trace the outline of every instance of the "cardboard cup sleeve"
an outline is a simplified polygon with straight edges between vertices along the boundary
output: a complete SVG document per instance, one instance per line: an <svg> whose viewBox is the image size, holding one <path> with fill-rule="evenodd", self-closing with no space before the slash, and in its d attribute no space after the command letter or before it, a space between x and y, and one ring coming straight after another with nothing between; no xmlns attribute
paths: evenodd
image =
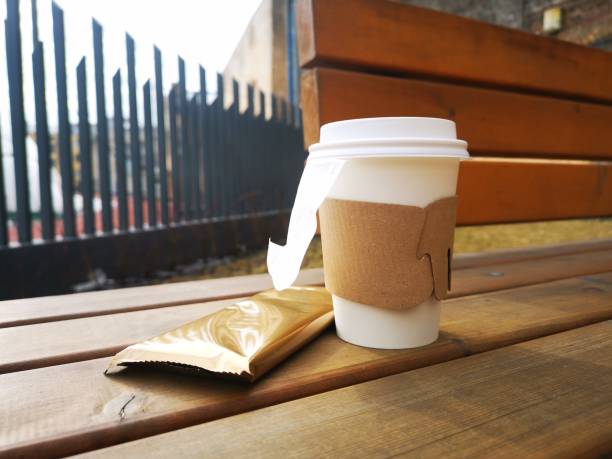
<svg viewBox="0 0 612 459"><path fill-rule="evenodd" d="M421 304L433 295L440 300L446 298L450 288L451 264L457 200L454 196L438 200L425 207L346 200L327 198L320 209L320 220L326 288L333 294L357 303L392 309L405 309Z"/></svg>

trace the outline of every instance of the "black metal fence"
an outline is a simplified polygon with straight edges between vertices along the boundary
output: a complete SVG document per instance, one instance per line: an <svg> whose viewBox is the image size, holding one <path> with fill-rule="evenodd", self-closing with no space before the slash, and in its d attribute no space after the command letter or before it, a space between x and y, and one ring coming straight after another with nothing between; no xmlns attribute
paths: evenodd
<svg viewBox="0 0 612 459"><path fill-rule="evenodd" d="M14 171L0 171L0 299L67 292L73 284L84 281L91 272L101 269L110 277L142 276L201 258L225 256L243 249L263 246L269 238L283 233L305 159L299 110L271 95L272 115L267 118L264 111L267 95L248 86L246 111L239 111L240 87L236 81L231 82L233 104L226 106L221 88L213 102L208 103L205 68L199 67L199 92L192 94L187 92L185 60L178 58L179 79L165 95L162 79L162 54L158 48L153 48L154 79L136 88L135 41L126 33L128 107L121 106L125 75L118 69L112 79L112 119L106 111L107 91L104 74L103 27L92 20L96 124L89 122L88 79L85 56L76 68L77 88L67 87L67 78L63 10L52 4L53 41L57 100L48 105L57 109L57 133L49 130L45 84L43 43L38 39L36 2L32 1L33 40L32 79L24 78L22 66L19 0L8 0L5 28ZM35 138L39 176L28 174L27 142L28 132L24 114L24 84L34 84ZM61 176L61 210L54 209L52 195L52 171L56 168ZM15 210L7 209L7 188L2 179L14 173ZM78 97L78 120L69 120L68 95L75 89ZM32 213L29 196L33 181L38 181L41 206ZM139 121L137 102L140 97L144 119ZM224 88L223 76L217 73L217 87ZM255 97L261 110L255 114ZM82 204L75 206L76 194Z"/></svg>

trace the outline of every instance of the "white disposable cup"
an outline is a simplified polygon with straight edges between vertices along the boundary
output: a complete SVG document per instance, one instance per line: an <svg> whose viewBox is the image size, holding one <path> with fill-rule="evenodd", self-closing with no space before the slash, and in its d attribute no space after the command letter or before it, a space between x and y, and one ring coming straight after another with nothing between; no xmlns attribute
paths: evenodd
<svg viewBox="0 0 612 459"><path fill-rule="evenodd" d="M373 118L332 123L321 127L321 142L310 150L317 157L341 158L346 161L328 196L329 198L424 207L437 200L455 195L460 160L468 157L465 142L456 139L455 126L452 121L429 118ZM417 306L399 310L357 303L333 294L333 304L337 334L341 339L360 346L388 349L412 348L429 344L439 337L440 303L434 296ZM384 238L384 234L369 235L371 238ZM324 148L331 144L333 148Z"/></svg>

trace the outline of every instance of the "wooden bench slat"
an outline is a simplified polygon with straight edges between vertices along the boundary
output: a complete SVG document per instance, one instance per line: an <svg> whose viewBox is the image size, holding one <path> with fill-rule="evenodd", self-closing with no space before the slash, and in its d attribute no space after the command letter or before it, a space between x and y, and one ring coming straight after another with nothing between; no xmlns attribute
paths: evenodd
<svg viewBox="0 0 612 459"><path fill-rule="evenodd" d="M35 454L43 450L49 455L69 455L176 429L262 407L457 358L470 353L481 352L612 318L612 272L533 286L450 300L443 309L441 339L429 346L415 350L387 351L362 348L341 342L331 329L254 386L235 382L133 370L113 377L103 377L102 373L108 362L107 358L0 375L0 425L5 426L0 432L0 454ZM118 412L131 399L123 411L125 415L122 420Z"/></svg>
<svg viewBox="0 0 612 459"><path fill-rule="evenodd" d="M38 324L0 329L0 374L110 356L132 343L154 336L227 306L237 299L168 307L161 311L154 309ZM578 276L612 271L612 250L581 253L465 269L455 271L451 298L529 285Z"/></svg>
<svg viewBox="0 0 612 459"><path fill-rule="evenodd" d="M271 282L267 274L158 285L39 298L6 301L0 302L0 328L71 319L186 304L210 301L223 298L236 298L249 295L272 287ZM577 243L494 251L474 254L461 254L454 257L453 263L454 269L459 269L543 258L551 256L612 249L612 239ZM297 283L303 285L321 285L323 281L322 269L301 270Z"/></svg>
<svg viewBox="0 0 612 459"><path fill-rule="evenodd" d="M583 253L595 251L604 251L612 249L612 240L608 239L601 239L582 242L544 245L543 246L525 247L490 251L486 252L466 253L455 255L453 259L453 269L461 269L487 266L496 264L513 263L524 261L578 253Z"/></svg>
<svg viewBox="0 0 612 459"><path fill-rule="evenodd" d="M168 307L161 311L157 308L113 314L0 329L0 346L3 350L0 354L0 373L19 371L111 356L133 343L155 336L230 305L238 299L229 299L203 303L199 303Z"/></svg>
<svg viewBox="0 0 612 459"><path fill-rule="evenodd" d="M299 55L301 66L323 65L356 68L371 72L382 71L472 82L481 85L494 85L608 101L612 101L612 56L607 52L447 14L390 1L370 0L299 0L297 14Z"/></svg>
<svg viewBox="0 0 612 459"><path fill-rule="evenodd" d="M183 457L383 457L510 457L604 457L612 450L612 324L605 322L446 363L404 373L247 413L237 416L93 452L81 457L167 457L178 453Z"/></svg>
<svg viewBox="0 0 612 459"><path fill-rule="evenodd" d="M257 274L224 278L136 287L84 293L3 301L0 302L0 328L53 321L147 309L166 307L174 305L248 296L273 287L269 274ZM296 285L307 285L320 284L322 277L319 269L301 270Z"/></svg>
<svg viewBox="0 0 612 459"><path fill-rule="evenodd" d="M493 156L531 156L561 158L612 158L612 138L609 134L612 121L612 106L584 103L532 95L504 92L492 89L462 86L445 83L372 75L326 68L316 68L303 72L302 80L305 144L310 145L318 140L320 125L330 122L354 118L385 116L424 116L453 119L457 123L458 137L468 141L468 148L471 154Z"/></svg>
<svg viewBox="0 0 612 459"><path fill-rule="evenodd" d="M457 225L522 222L588 217L612 216L612 162L563 162L517 161L476 159L461 163L457 191L459 198L457 214Z"/></svg>
<svg viewBox="0 0 612 459"><path fill-rule="evenodd" d="M578 276L606 272L612 269L612 251L602 251L570 254L544 258L520 261L513 263L502 263L494 265L463 269L454 271L452 279L453 284L450 293L450 298L455 298L480 293L490 292L503 289L513 288L541 283Z"/></svg>

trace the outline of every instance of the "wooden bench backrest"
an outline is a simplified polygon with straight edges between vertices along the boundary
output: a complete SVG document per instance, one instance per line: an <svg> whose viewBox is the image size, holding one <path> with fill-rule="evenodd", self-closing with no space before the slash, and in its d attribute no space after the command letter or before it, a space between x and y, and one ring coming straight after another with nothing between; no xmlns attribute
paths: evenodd
<svg viewBox="0 0 612 459"><path fill-rule="evenodd" d="M302 102L306 145L316 143L321 124L344 119L380 116L431 116L456 120L459 138L467 140L474 160L462 163L458 188L459 199L458 224L462 225L603 216L612 214L612 53L576 45L443 13L383 0L299 0L297 13L299 56L302 69Z"/></svg>

